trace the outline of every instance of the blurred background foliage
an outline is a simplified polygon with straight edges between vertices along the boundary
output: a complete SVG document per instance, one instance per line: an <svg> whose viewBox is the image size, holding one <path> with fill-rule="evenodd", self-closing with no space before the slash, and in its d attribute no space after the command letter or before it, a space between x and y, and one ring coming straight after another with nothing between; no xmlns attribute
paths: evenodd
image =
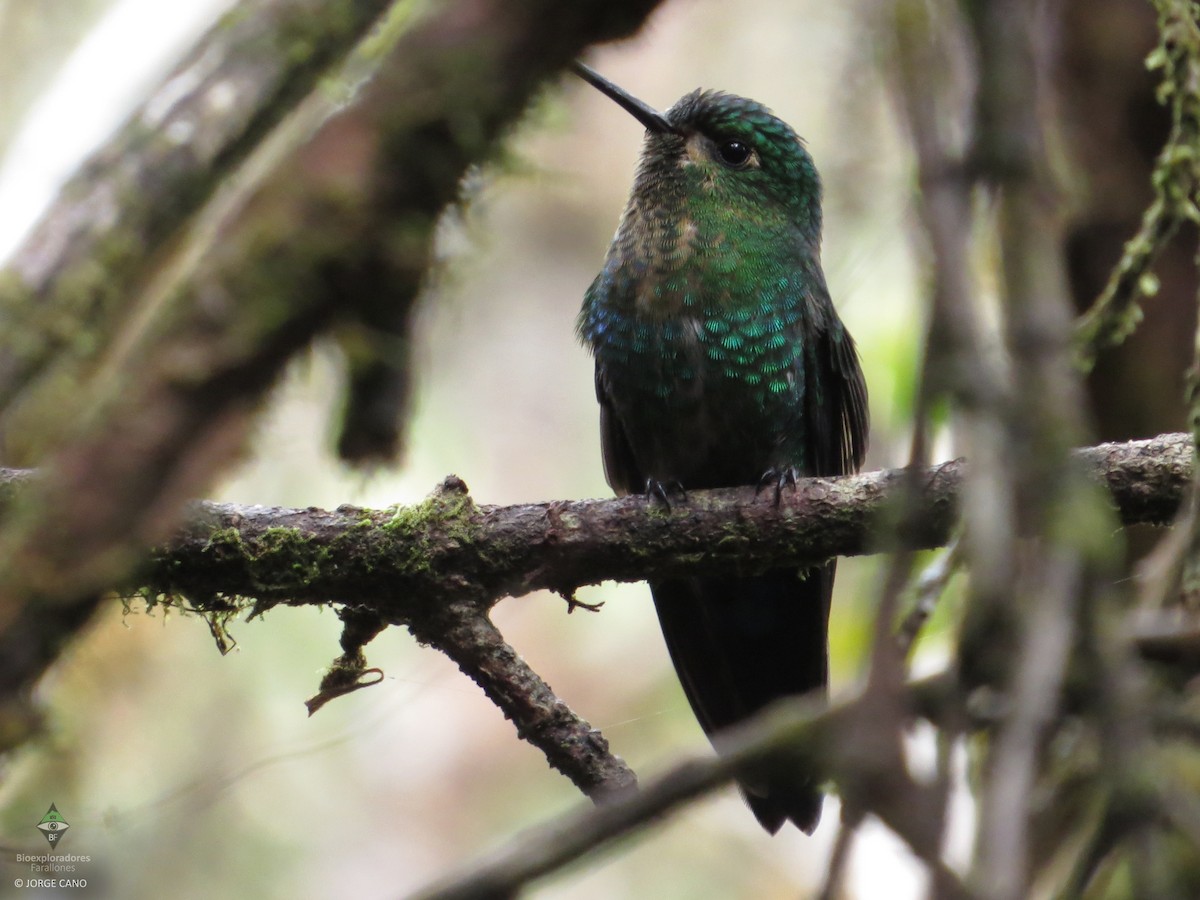
<svg viewBox="0 0 1200 900"><path fill-rule="evenodd" d="M120 611L116 603L39 687L49 713L45 735L8 762L0 790L0 828L5 846L39 852L34 826L52 801L72 825L63 852L90 853L114 897L394 897L583 800L446 659L392 628L368 646L369 662L387 672L381 685L332 703L309 720L302 705L336 651L340 623L330 611L274 609L264 621L234 623L237 650L221 659L201 620ZM407 457L400 467L363 476L339 465L332 452L334 349L321 346L294 367L263 417L255 449L213 498L251 504L331 507L415 502L451 471L463 477L481 504L605 495L590 360L573 335L582 293L597 269L630 186L641 130L611 103L570 78L550 87L509 141L506 158L471 180L466 206L442 224L439 267L429 287L418 326L418 383ZM879 56L889 36L879 30L878 1L758 0L753 7L701 0L667 4L635 41L594 52L591 64L633 93L662 108L696 86L717 87L761 100L804 135L825 179L824 267L833 296L858 343L871 393L871 469L905 463L922 327L919 251L913 247L911 156L894 116ZM673 675L644 585L605 585L580 594L604 610L567 616L562 599L542 594L501 602L494 618L511 645L645 777L684 754L709 752ZM1084 15L1097 3L1068 3L1065 63L1065 161L1082 148L1093 180L1074 178L1070 198L1079 223L1069 248L1076 293L1090 300L1149 196L1130 128L1157 128L1147 106L1152 81L1136 77L1112 104L1099 96L1106 52L1136 73L1155 36L1149 7L1134 0L1103 0L1106 17ZM817 883L838 817L832 801L814 840L790 830L767 840L731 788L654 829L649 836L534 891L536 897L796 897ZM7 147L88 31L142 0L0 0L0 149ZM841 562L831 630L834 693L851 685L861 672L880 573L875 559L853 559ZM881 830L868 828L856 848L847 887L851 896L916 896L922 886L903 849ZM1104 437L1138 436L1179 427L1179 367L1164 358L1155 386L1136 389L1129 404L1143 414L1152 394L1166 409L1131 423L1113 410ZM71 85L58 85L66 103L43 115L58 125L34 139L77 147ZM945 658L940 623L953 615L953 590L919 647L927 663ZM226 5L212 0L175 0L170 9L203 25ZM965 800L950 845L969 848L970 809ZM1096 149L1104 137L1129 148L1129 159ZM114 52L135 55L145 38L127 35ZM149 62L130 82L145 90L157 69ZM1121 201L1105 166L1124 166ZM116 124L128 101L113 100L106 112ZM1188 345L1189 325L1162 325ZM0 219L19 207L0 192ZM27 158L15 181L35 178ZM1147 137L1146 168L1158 145ZM943 440L935 457L954 454Z"/></svg>

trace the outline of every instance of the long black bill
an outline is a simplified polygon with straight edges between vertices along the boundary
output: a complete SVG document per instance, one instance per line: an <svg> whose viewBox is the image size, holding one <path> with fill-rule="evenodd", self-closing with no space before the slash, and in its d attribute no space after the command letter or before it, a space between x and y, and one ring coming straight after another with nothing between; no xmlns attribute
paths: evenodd
<svg viewBox="0 0 1200 900"><path fill-rule="evenodd" d="M602 76L591 68L575 60L570 66L576 74L622 107L649 130L656 133L675 133L675 129L663 114L628 93Z"/></svg>

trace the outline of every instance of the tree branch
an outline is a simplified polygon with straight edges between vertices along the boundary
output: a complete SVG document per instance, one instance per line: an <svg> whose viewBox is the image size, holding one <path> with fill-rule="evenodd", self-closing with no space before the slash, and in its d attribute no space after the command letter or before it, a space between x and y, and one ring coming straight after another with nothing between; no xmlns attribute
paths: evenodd
<svg viewBox="0 0 1200 900"><path fill-rule="evenodd" d="M518 736L542 751L550 765L569 778L582 793L596 802L627 792L637 786L637 778L623 760L611 754L607 740L567 706L505 640L488 617L472 605L455 604L444 608L439 616L408 622L415 638L448 655L468 677L475 681L516 727Z"/></svg>
<svg viewBox="0 0 1200 900"><path fill-rule="evenodd" d="M962 459L931 467L921 475L920 516L907 532L895 536L878 527L901 484L906 470L888 470L832 479L802 479L795 492L785 491L778 508L749 488L689 492L688 502L669 510L638 497L604 500L558 501L502 507L474 505L460 479L452 477L421 505L377 511L342 506L336 512L195 503L186 526L154 558L138 580L151 591L197 598L238 595L255 598L260 608L330 602L366 605L388 622L406 623L453 602L487 607L503 598L546 588L569 595L577 587L606 580L633 581L698 572L752 571L773 566L814 564L831 557L861 555L896 546L924 549L945 545L953 530L960 490L968 468ZM1172 519L1191 477L1190 438L1178 434L1078 450L1074 456L1089 475L1107 487L1122 523L1166 523Z"/></svg>
<svg viewBox="0 0 1200 900"><path fill-rule="evenodd" d="M393 0L367 0L346 4L339 15L330 15L327 0L249 0L218 22L160 83L123 126L64 187L12 261L0 290L7 340L0 350L0 410L51 368L65 369L57 380L74 386L134 307L147 271L163 262L157 254L169 253L182 228L261 141L372 26ZM53 390L52 379L43 379L38 391Z"/></svg>

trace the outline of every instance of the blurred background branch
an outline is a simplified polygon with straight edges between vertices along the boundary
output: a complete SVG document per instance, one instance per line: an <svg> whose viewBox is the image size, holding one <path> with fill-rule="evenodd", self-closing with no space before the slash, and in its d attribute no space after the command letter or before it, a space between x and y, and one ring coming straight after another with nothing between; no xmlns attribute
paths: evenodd
<svg viewBox="0 0 1200 900"><path fill-rule="evenodd" d="M583 856L603 849L612 841L655 822L664 815L731 781L736 775L792 765L799 753L827 770L842 791L853 790L856 782L870 780L873 773L863 771L841 754L851 746L862 719L875 713L871 697L859 697L822 710L810 701L792 700L776 703L727 732L718 757L684 762L654 779L640 793L627 795L595 809L569 815L502 849L468 869L424 888L414 896L427 900L465 900L478 897L511 896L534 880L556 871ZM956 875L935 860L931 862L932 880L939 897L955 898L968 896ZM912 685L911 692L925 698L923 709L935 710L943 698L946 677L942 674ZM900 834L917 848L922 844L920 810L910 808L908 821L895 823ZM866 809L883 811L886 792L878 792ZM900 770L883 776L889 781L901 776Z"/></svg>
<svg viewBox="0 0 1200 900"><path fill-rule="evenodd" d="M387 368L392 401L406 397L407 322L426 266L435 222L442 209L455 200L462 172L488 155L502 129L522 112L536 88L591 41L619 36L636 27L654 3L578 4L567 14L531 1L516 6L460 0L396 29L389 44L364 46L343 80L375 60L374 72L345 108L328 92L307 93L308 104L276 132L267 133L371 23L379 8L361 2L344 18L330 4L272 3L236 11L215 27L199 53L176 72L50 213L4 276L9 321L9 391L0 391L0 432L21 434L32 448L42 477L6 513L0 544L0 640L10 646L57 646L86 620L100 592L123 578L148 546L178 521L184 501L200 494L242 451L258 405L289 359L333 327L376 333L381 313L389 336L370 352L350 354L351 363ZM205 153L169 153L181 134L168 127L150 141L129 142L171 111L198 130ZM356 169L348 170L325 155L329 142L345 141L347 128L358 136ZM55 388L47 394L29 382L51 358L70 374L46 377ZM182 242L170 264L141 266L144 252ZM69 321L74 342L34 340L62 317ZM218 197L222 179L254 146L257 155ZM404 421L404 402L393 402L388 411L392 430ZM132 191L145 209L125 211L117 199ZM217 109L216 121L201 126L194 106ZM215 57L230 63L228 76L206 71ZM314 67L286 68L278 59L308 59ZM184 238L178 232L211 196ZM240 72L251 71L250 87L239 88ZM216 78L193 95L181 89ZM9 680L7 694L30 683ZM395 454L397 440L390 440L381 455ZM407 15L409 4L398 3L393 15ZM382 390L377 377L363 390Z"/></svg>
<svg viewBox="0 0 1200 900"><path fill-rule="evenodd" d="M20 393L26 406L40 403L28 393L50 390L53 385L71 384L94 376L101 355L136 309L140 287L169 256L182 228L263 140L367 33L389 6L388 0L347 3L344 16L329 15L324 0L250 0L195 45L103 148L65 186L11 261L0 302L11 337L0 356L0 408L5 408L6 456L35 451L38 445L28 429L13 424L12 405ZM35 436L46 447L54 432ZM52 417L42 414L38 423L49 427Z"/></svg>

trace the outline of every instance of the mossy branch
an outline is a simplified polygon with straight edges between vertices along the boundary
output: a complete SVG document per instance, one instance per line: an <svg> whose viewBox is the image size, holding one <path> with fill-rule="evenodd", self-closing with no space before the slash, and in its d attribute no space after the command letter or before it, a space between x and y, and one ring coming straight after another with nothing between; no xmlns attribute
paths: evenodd
<svg viewBox="0 0 1200 900"><path fill-rule="evenodd" d="M956 523L959 492L969 466L958 460L931 467L921 475L920 514L903 534L892 534L887 526L891 504L906 474L904 470L889 470L831 479L802 479L795 492L784 490L779 506L750 487L694 492L671 509L639 497L605 500L558 501L502 507L475 505L461 480L452 476L422 504L379 511L344 506L335 511L268 508L205 503L193 505L187 525L152 560L139 579L150 592L201 597L253 597L258 611L277 604L355 603L398 625L426 616L447 604L466 602L485 609L502 598L546 588L568 595L581 586L608 580L630 581L700 572L753 571L777 566L813 564L832 557L871 553L897 546L922 549L945 545ZM1076 451L1077 461L1106 485L1124 524L1170 522L1192 477L1190 437L1178 434Z"/></svg>

